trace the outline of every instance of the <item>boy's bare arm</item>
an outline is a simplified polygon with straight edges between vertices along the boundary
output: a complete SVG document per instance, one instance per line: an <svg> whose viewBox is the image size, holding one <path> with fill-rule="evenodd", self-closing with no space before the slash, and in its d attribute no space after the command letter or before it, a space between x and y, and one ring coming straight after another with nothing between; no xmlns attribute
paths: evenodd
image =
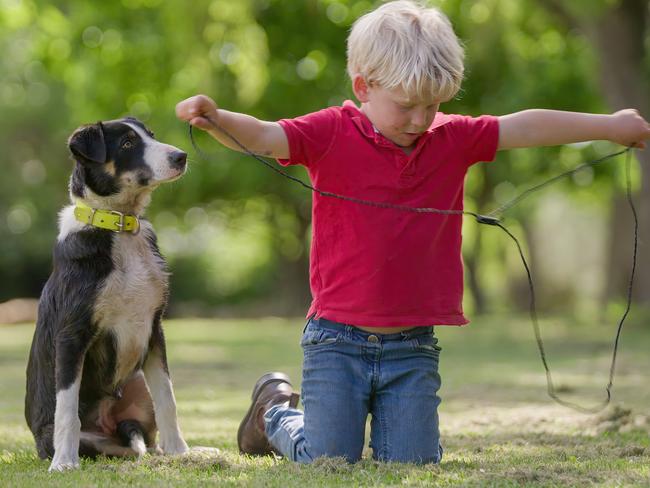
<svg viewBox="0 0 650 488"><path fill-rule="evenodd" d="M632 109L622 110L610 115L591 114L537 109L532 109L499 117L499 150L528 147L558 145L593 140L609 140L616 143L628 146L633 144L640 148L645 148L645 140L650 139L650 126L636 110Z"/></svg>
<svg viewBox="0 0 650 488"><path fill-rule="evenodd" d="M249 115L219 109L213 100L205 95L196 95L180 102L176 106L176 114L179 119L186 121L194 126L206 131L225 146L237 151L244 152L242 148L216 126L221 127L235 138L244 146L254 153L269 157L284 159L289 158L289 146L285 132L277 122L262 121Z"/></svg>

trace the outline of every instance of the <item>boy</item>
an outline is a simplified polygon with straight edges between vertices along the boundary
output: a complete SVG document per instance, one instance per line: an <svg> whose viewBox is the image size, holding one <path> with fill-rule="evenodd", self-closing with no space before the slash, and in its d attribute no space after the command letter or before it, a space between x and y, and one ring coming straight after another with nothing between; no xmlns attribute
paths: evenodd
<svg viewBox="0 0 650 488"><path fill-rule="evenodd" d="M366 206L313 194L313 236L310 260L310 282L313 298L302 340L304 352L302 398L304 413L296 408L297 398L286 375L274 372L263 376L253 389L253 401L237 435L241 452L252 454L280 453L292 460L307 463L321 456L342 456L352 462L359 460L363 449L366 418L371 413L371 444L374 459L433 464L441 460L437 409L439 402L438 347L432 326L467 324L462 309L461 217L457 215L423 215ZM231 149L242 150L214 124L224 128L252 152L277 158L281 164L306 165L315 188L362 199L419 207L462 210L463 184L467 167L479 161L492 161L497 150L604 139L641 148L650 136L649 124L634 110L624 110L609 116L533 109L504 116L471 117L439 113L439 105L457 95L463 76L463 51L447 18L440 11L407 1L390 2L356 20L348 39L348 71L360 108L351 101L291 120L268 122L219 109L211 99L201 94L178 103L176 116L204 130Z"/></svg>

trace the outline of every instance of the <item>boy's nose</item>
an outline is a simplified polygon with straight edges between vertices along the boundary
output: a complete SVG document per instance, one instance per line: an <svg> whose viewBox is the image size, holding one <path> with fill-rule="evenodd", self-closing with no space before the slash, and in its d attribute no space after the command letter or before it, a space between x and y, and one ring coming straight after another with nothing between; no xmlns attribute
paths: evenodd
<svg viewBox="0 0 650 488"><path fill-rule="evenodd" d="M411 123L414 128L421 129L425 128L427 121L427 116L426 112L417 111L412 115L411 119Z"/></svg>

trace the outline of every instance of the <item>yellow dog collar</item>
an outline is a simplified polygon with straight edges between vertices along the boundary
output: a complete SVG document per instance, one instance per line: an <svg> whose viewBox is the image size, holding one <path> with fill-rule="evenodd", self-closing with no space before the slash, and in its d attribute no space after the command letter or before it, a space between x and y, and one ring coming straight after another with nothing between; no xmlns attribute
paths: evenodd
<svg viewBox="0 0 650 488"><path fill-rule="evenodd" d="M75 218L80 222L100 228L110 230L117 233L128 232L135 234L140 230L140 223L137 216L125 214L121 212L112 210L105 210L92 208L78 201L74 210Z"/></svg>

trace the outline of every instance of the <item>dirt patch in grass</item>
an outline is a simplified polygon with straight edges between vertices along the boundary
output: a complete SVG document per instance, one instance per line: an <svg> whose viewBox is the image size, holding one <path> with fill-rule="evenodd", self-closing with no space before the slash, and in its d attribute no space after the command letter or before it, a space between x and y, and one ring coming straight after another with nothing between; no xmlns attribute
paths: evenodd
<svg viewBox="0 0 650 488"><path fill-rule="evenodd" d="M602 412L595 415L584 414L558 405L549 405L531 404L507 407L501 406L487 406L458 410L446 408L441 415L441 427L443 435L473 434L492 432L544 433L555 434L575 434L595 436L608 432L625 433L635 431L650 433L650 419L645 415L619 405L612 405Z"/></svg>
<svg viewBox="0 0 650 488"><path fill-rule="evenodd" d="M590 420L591 429L594 433L599 434L607 432L618 432L623 433L630 432L634 430L638 430L645 431L650 433L650 420L647 415L634 413L631 409L623 407L619 405L615 405L610 407Z"/></svg>
<svg viewBox="0 0 650 488"><path fill-rule="evenodd" d="M140 459L128 460L121 460L115 459L108 461L104 464L99 459L95 466L100 466L102 470L113 471L123 473L139 469L158 470L169 468L175 470L181 468L190 470L207 471L220 470L239 467L217 449L199 449L193 448L189 453L177 456L147 455Z"/></svg>

